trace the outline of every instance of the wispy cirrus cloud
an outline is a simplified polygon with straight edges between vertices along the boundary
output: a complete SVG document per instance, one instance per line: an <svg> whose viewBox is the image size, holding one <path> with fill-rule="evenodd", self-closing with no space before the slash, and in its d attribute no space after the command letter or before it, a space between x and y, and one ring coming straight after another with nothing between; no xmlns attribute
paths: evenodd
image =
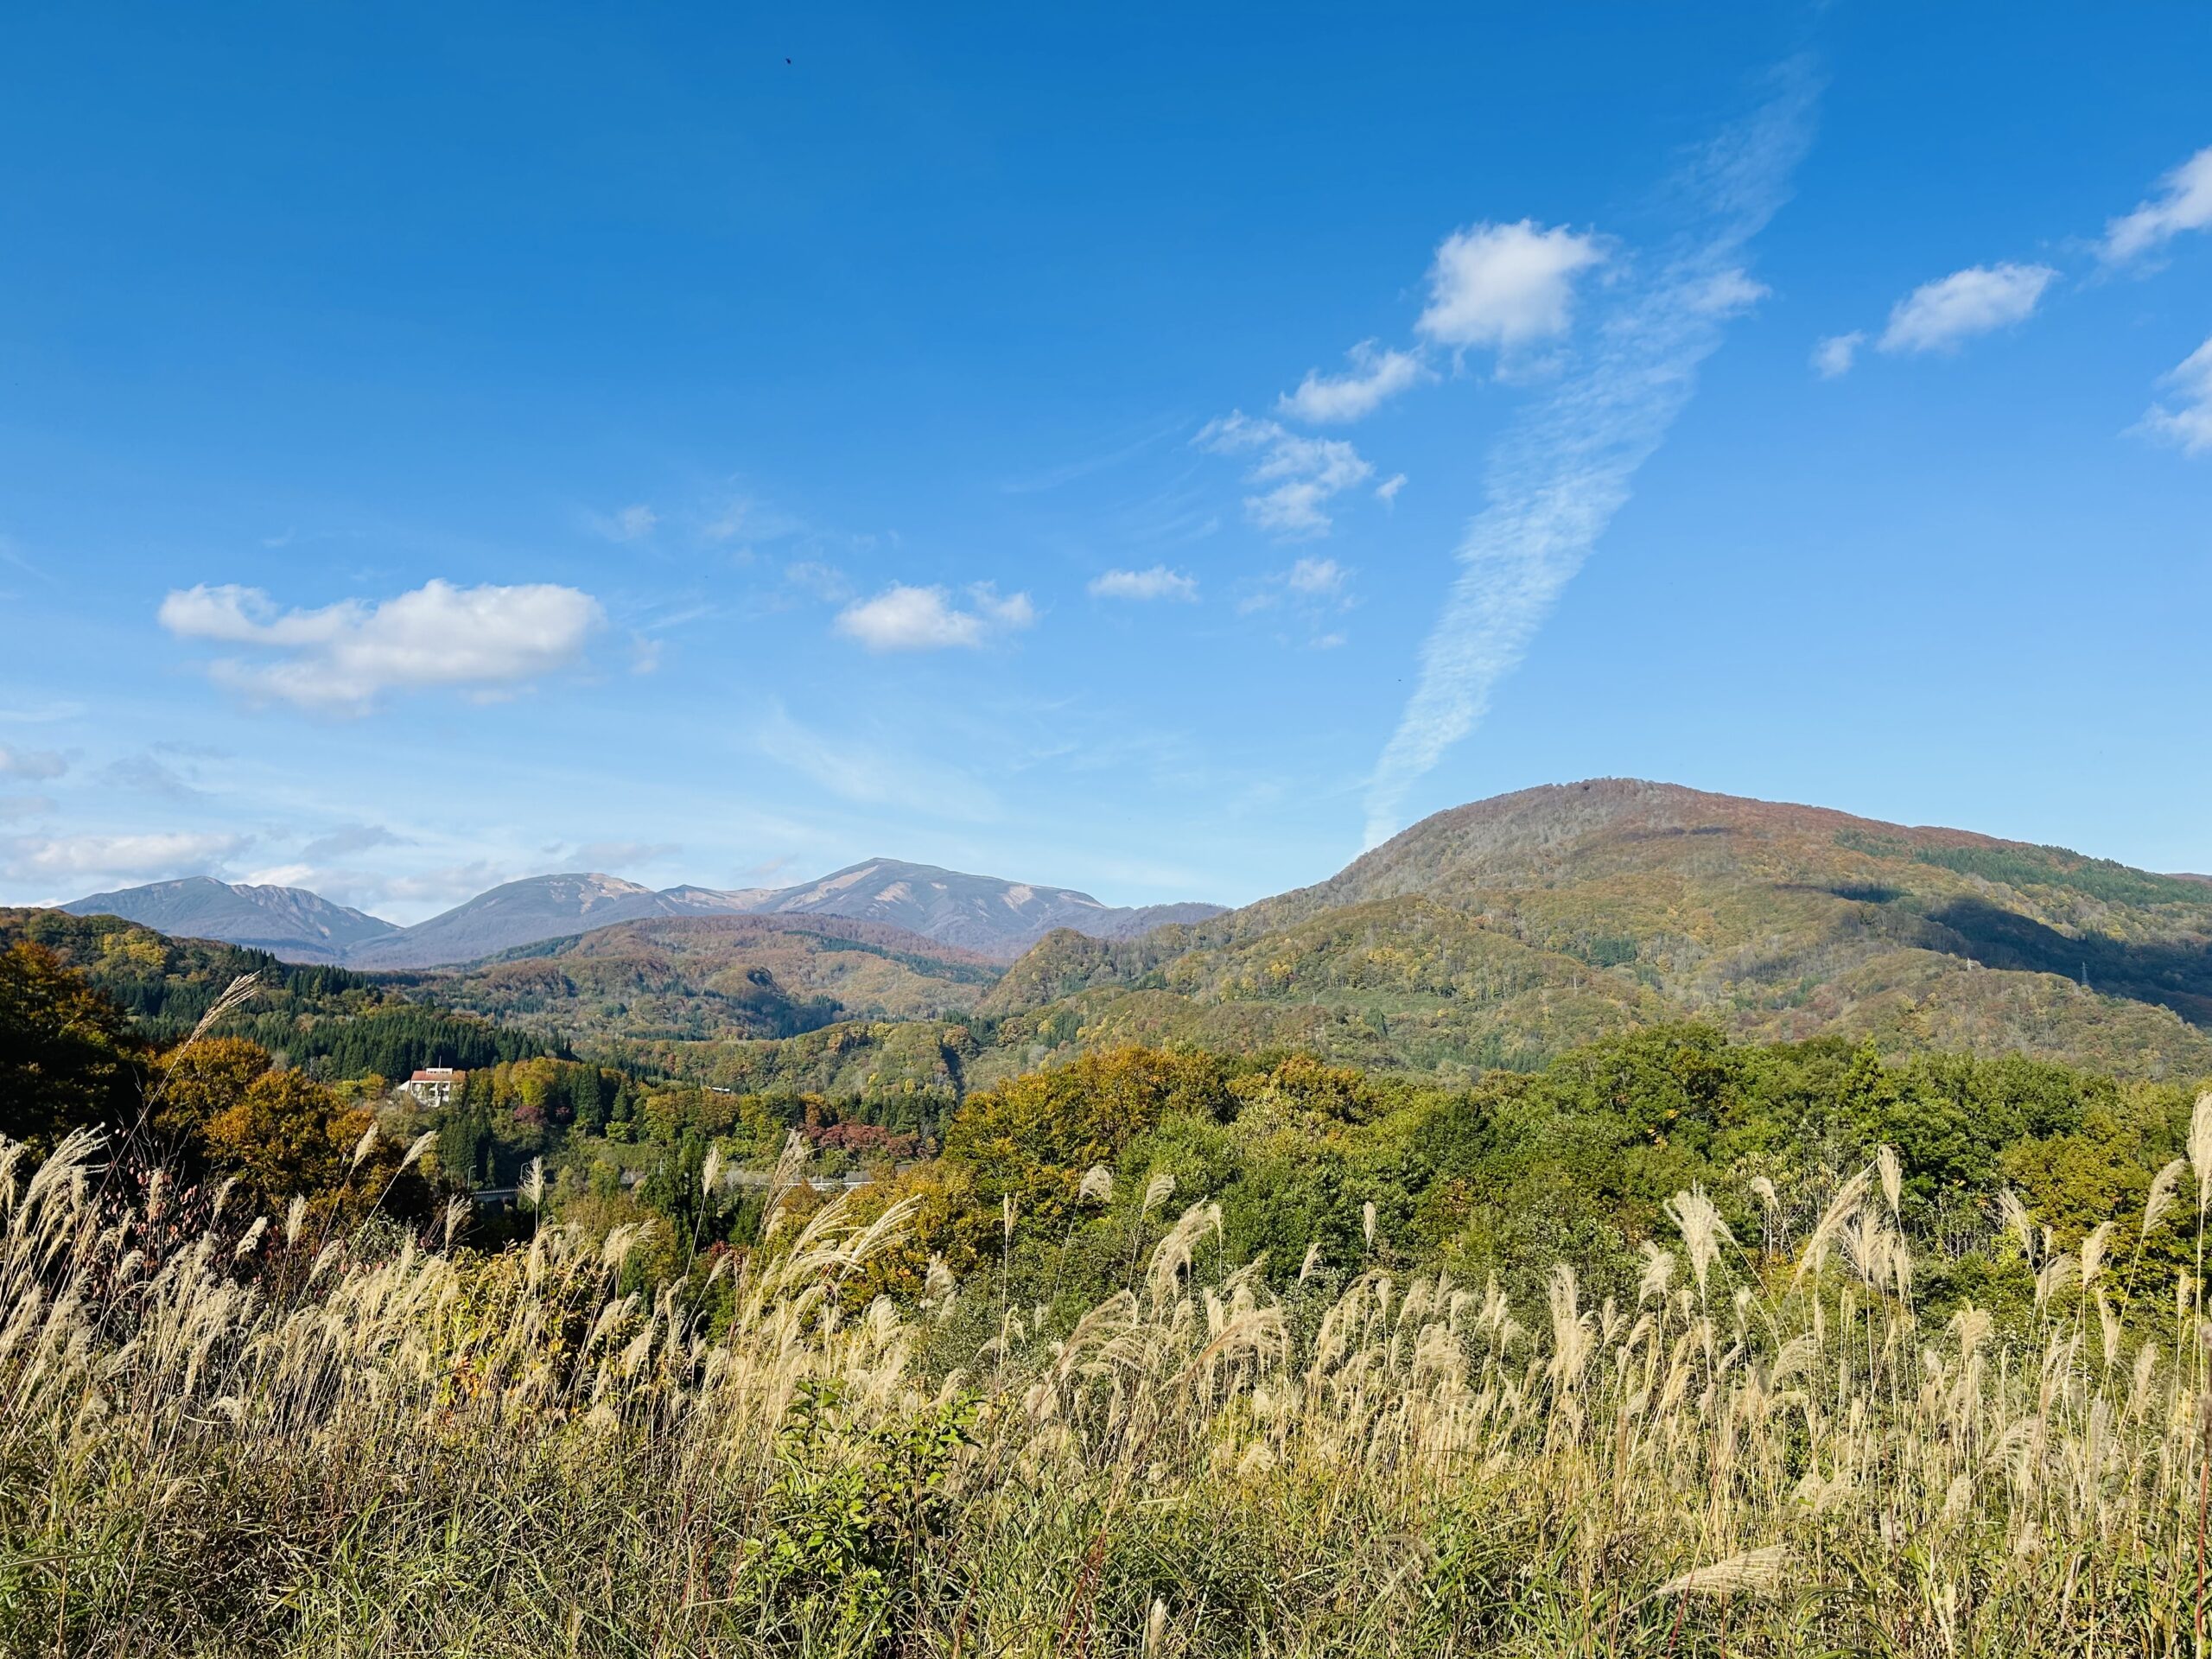
<svg viewBox="0 0 2212 1659"><path fill-rule="evenodd" d="M1103 573L1087 584L1087 592L1094 597L1142 601L1163 600L1193 602L1198 599L1198 582L1192 576L1174 571L1162 564L1142 570L1114 569Z"/></svg>
<svg viewBox="0 0 2212 1659"><path fill-rule="evenodd" d="M1200 447L1224 454L1251 453L1256 456L1246 476L1255 490L1243 499L1248 518L1262 531L1286 540L1325 536L1333 526L1325 505L1332 498L1372 477L1374 468L1349 442L1294 434L1274 420L1252 418L1235 411L1206 424L1194 440Z"/></svg>
<svg viewBox="0 0 2212 1659"><path fill-rule="evenodd" d="M1636 472L1657 448L1694 391L1697 367L1719 346L1732 307L1714 304L1716 292L1738 292L1747 245L1788 197L1789 178L1808 143L1815 92L1802 66L1789 65L1764 106L1698 151L1668 192L1668 200L1687 205L1693 220L1647 269L1617 284L1586 346L1567 358L1549 388L1521 414L1489 457L1485 505L1471 523L1457 552L1460 572L1421 653L1419 682L1368 781L1365 841L1372 846L1395 832L1412 788L1484 717L1496 684L1521 662L1537 631L1629 495ZM1546 303L1528 308L1529 327L1551 327L1558 314ZM1565 261L1570 273L1589 261Z"/></svg>
<svg viewBox="0 0 2212 1659"><path fill-rule="evenodd" d="M649 504L639 503L622 507L610 513L588 513L587 519L594 531L606 539L619 543L632 543L651 537L659 522L659 516Z"/></svg>
<svg viewBox="0 0 2212 1659"><path fill-rule="evenodd" d="M887 806L940 818L975 822L997 817L1000 805L993 791L980 780L937 760L910 760L907 744L878 745L851 731L830 732L811 727L793 717L780 701L771 701L748 729L749 742L756 753L804 776L840 800L863 806Z"/></svg>
<svg viewBox="0 0 2212 1659"><path fill-rule="evenodd" d="M1349 579L1349 572L1334 559L1306 557L1297 560L1285 578L1286 586L1293 592L1313 597L1335 596L1343 592Z"/></svg>
<svg viewBox="0 0 2212 1659"><path fill-rule="evenodd" d="M2159 249L2177 234L2212 228L2212 147L2208 145L2161 179L2158 193L2127 213L2109 221L2099 249L2100 257L2109 265L2133 264Z"/></svg>
<svg viewBox="0 0 2212 1659"><path fill-rule="evenodd" d="M1430 374L1418 357L1405 352L1379 349L1374 340L1364 340L1346 353L1353 367L1346 373L1325 377L1317 370L1309 370L1297 388L1277 399L1280 412L1309 424L1339 424L1358 421Z"/></svg>
<svg viewBox="0 0 2212 1659"><path fill-rule="evenodd" d="M210 665L213 678L255 699L337 713L364 713L388 691L458 689L480 696L508 691L574 663L606 618L598 601L575 588L550 584L461 588L435 579L421 588L378 602L352 599L315 609L281 609L263 590L230 584L171 591L158 608L160 624L180 639L245 646L265 655L262 661L226 657Z"/></svg>
<svg viewBox="0 0 2212 1659"><path fill-rule="evenodd" d="M2058 272L2048 266L2002 263L1993 265L1971 267L1924 284L1897 303L1877 344L1879 350L1890 353L1954 350L1968 338L2018 323L2031 315Z"/></svg>
<svg viewBox="0 0 2212 1659"><path fill-rule="evenodd" d="M1854 365L1859 351L1865 344L1866 337L1863 331L1853 331L1819 340L1811 356L1812 366L1823 379L1832 379L1847 374Z"/></svg>
<svg viewBox="0 0 2212 1659"><path fill-rule="evenodd" d="M2152 405L2138 428L2143 434L2179 448L2185 455L2212 454L2212 337L2209 339L2164 378L2163 383L2174 391L2173 399Z"/></svg>
<svg viewBox="0 0 2212 1659"><path fill-rule="evenodd" d="M992 583L976 583L967 590L969 608L962 609L945 587L912 586L894 583L870 598L855 602L839 613L834 625L837 632L878 652L978 648L995 636L1029 627L1036 620L1035 607L1025 592L1000 597Z"/></svg>
<svg viewBox="0 0 2212 1659"><path fill-rule="evenodd" d="M29 724L52 723L78 718L88 712L87 705L80 702L55 701L32 706L0 708L0 721Z"/></svg>

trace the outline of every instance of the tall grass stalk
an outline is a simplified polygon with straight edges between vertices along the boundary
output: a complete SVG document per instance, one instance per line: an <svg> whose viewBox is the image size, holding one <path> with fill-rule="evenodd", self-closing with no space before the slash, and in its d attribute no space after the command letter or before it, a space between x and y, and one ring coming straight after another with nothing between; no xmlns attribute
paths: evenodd
<svg viewBox="0 0 2212 1659"><path fill-rule="evenodd" d="M1974 1307L1923 1319L1891 1179L1878 1166L1846 1179L1795 1258L1727 1251L1710 1198L1676 1199L1683 1253L1654 1243L1634 1306L1588 1299L1573 1263L1557 1264L1541 1310L1436 1273L1269 1286L1258 1262L1202 1273L1221 1211L1201 1201L1168 1225L1145 1271L1056 1335L1011 1317L1001 1285L931 1286L1000 1316L988 1351L948 1370L931 1346L957 1325L856 1294L867 1263L904 1239L912 1215L844 1197L778 1230L708 1301L621 1288L640 1227L593 1239L551 1220L503 1253L452 1252L373 1226L309 1252L296 1225L229 1214L194 1233L101 1187L99 1141L78 1135L41 1163L0 1146L0 1649L23 1653L674 1654L2107 1654L2192 1652L2201 1611L2194 1557L2209 1474L2194 1285L2182 1287L2184 1345L2114 1351L2095 1295L2101 1270L2026 1230L2040 1291L2032 1313L2008 1325Z"/></svg>

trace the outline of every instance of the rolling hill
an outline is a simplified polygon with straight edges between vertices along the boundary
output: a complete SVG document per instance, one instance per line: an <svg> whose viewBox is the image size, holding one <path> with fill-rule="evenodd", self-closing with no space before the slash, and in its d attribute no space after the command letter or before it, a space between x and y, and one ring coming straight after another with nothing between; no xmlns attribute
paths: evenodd
<svg viewBox="0 0 2212 1659"><path fill-rule="evenodd" d="M791 1036L847 1020L911 1020L963 1016L995 981L999 969L988 958L883 925L829 916L654 916L531 944L459 969L411 977L437 1005L479 1014L503 1024L595 1040L626 1039L648 1044Z"/></svg>

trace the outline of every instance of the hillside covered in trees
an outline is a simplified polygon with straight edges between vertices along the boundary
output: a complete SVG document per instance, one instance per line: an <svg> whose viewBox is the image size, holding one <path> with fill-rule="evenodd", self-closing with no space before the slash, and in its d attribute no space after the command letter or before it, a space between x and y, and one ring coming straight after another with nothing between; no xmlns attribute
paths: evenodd
<svg viewBox="0 0 2212 1659"><path fill-rule="evenodd" d="M560 1036L499 1024L412 994L403 981L326 966L286 963L261 950L202 940L173 938L111 916L80 917L53 909L0 909L0 950L23 941L49 951L124 1011L136 1036L153 1046L168 1046L191 1030L234 981L251 974L257 982L253 1000L222 1019L220 1033L254 1042L287 1062L334 1078L404 1078L419 1066L444 1065L474 1068L567 1050Z"/></svg>
<svg viewBox="0 0 2212 1659"><path fill-rule="evenodd" d="M1352 1063L1461 1074L1491 1065L1529 1066L1573 1044L1656 1019L1700 1018L1746 1038L1801 1039L1826 1032L1872 1039L1885 1052L2022 1052L2153 1077L2212 1071L2212 888L2067 852L1623 779L1529 790L1427 818L1325 881L1191 926L1161 928L1131 942L1055 934L1021 960L978 1006L977 1015L1033 1033L1078 1029L1085 1044L1175 1039L1238 1046L1294 1046Z"/></svg>
<svg viewBox="0 0 2212 1659"><path fill-rule="evenodd" d="M965 1013L998 977L998 966L982 957L887 925L826 916L662 917L623 923L520 948L460 970L412 978L420 993L447 1007L472 1010L505 1023L579 1037L652 1043L795 1035L842 1020L931 1019Z"/></svg>

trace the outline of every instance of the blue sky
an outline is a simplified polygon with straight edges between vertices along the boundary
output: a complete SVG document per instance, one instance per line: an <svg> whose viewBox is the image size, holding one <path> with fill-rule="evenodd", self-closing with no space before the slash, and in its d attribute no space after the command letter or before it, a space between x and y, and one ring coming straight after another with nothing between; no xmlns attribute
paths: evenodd
<svg viewBox="0 0 2212 1659"><path fill-rule="evenodd" d="M0 88L0 900L37 901L184 873L291 881L405 921L513 875L575 867L726 887L795 880L878 853L1085 888L1112 902L1249 898L1325 876L1374 837L1443 806L1539 782L1622 773L2066 844L2157 868L2212 869L2212 10L1845 4L1815 7L678 9L23 9Z"/></svg>

